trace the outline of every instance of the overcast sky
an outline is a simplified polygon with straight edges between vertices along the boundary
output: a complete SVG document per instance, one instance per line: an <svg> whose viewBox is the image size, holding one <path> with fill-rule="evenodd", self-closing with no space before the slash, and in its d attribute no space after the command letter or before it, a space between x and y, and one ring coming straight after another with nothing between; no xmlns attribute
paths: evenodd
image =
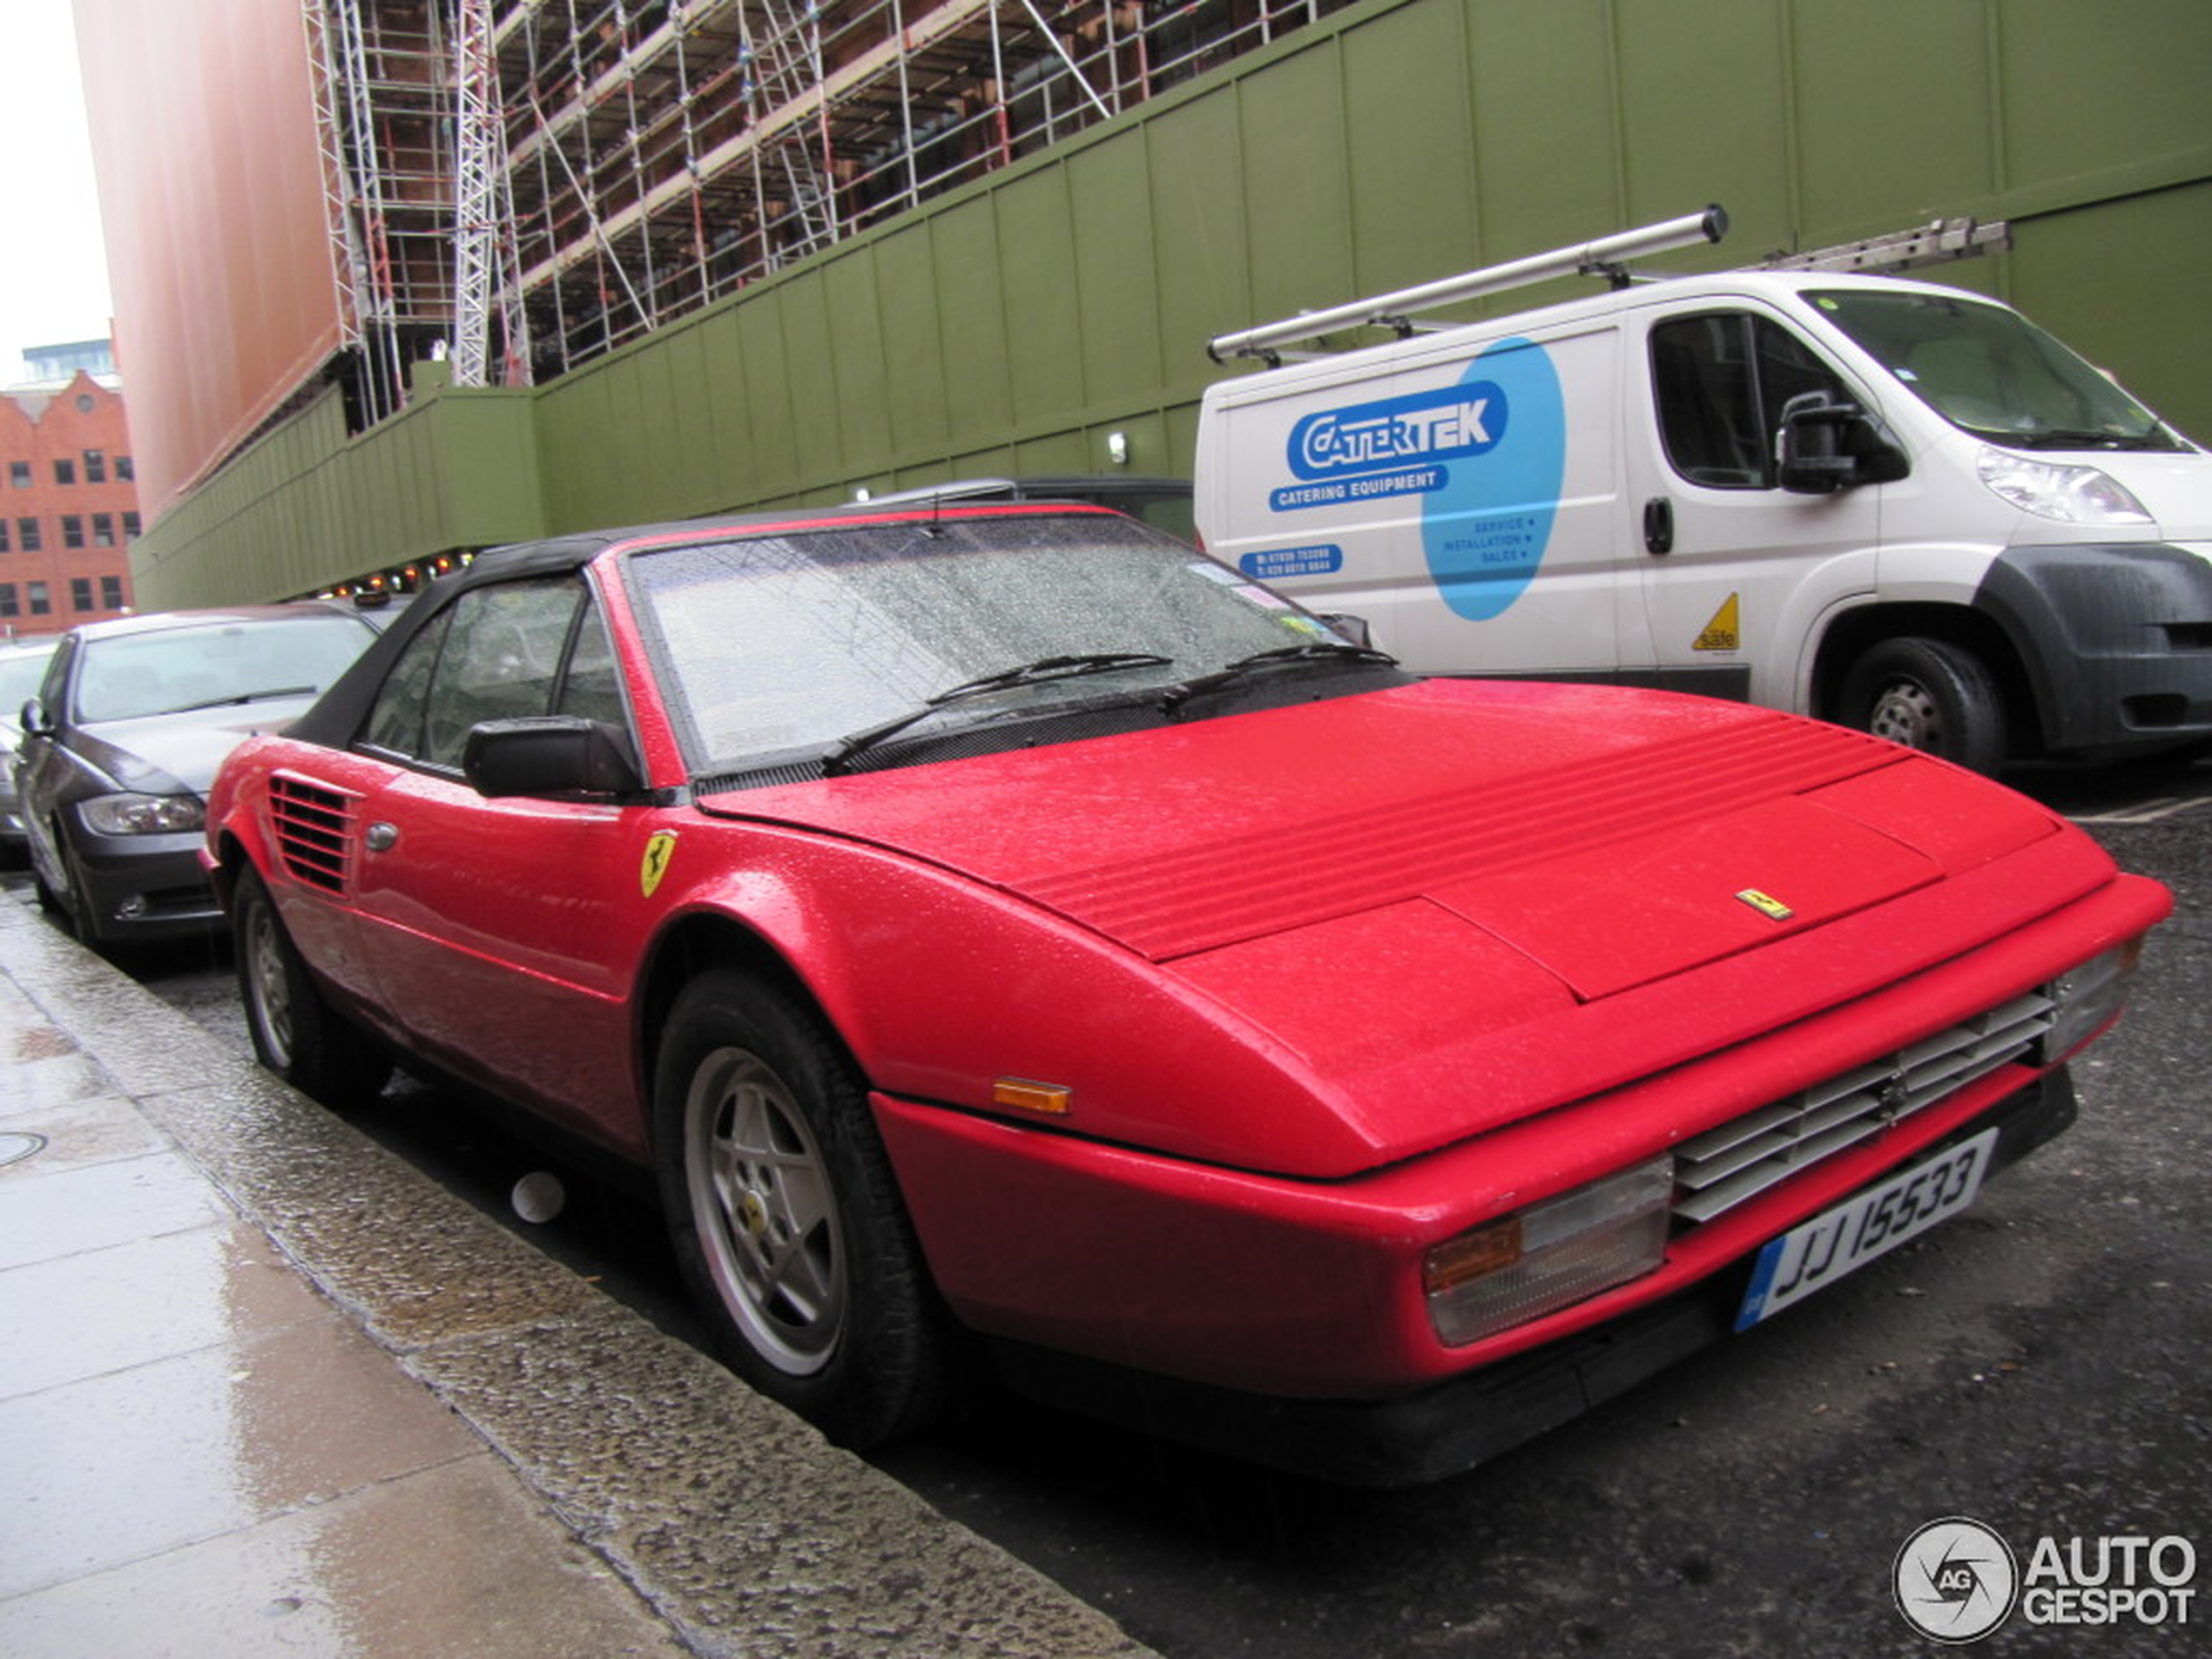
<svg viewBox="0 0 2212 1659"><path fill-rule="evenodd" d="M18 382L26 375L20 356L25 347L108 337L111 310L92 169L85 133L71 0L0 0L0 385Z"/></svg>

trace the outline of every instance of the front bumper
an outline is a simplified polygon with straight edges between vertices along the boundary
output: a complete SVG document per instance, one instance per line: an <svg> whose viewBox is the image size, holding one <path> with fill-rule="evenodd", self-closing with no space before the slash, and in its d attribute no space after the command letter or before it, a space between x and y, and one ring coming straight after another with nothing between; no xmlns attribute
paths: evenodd
<svg viewBox="0 0 2212 1659"><path fill-rule="evenodd" d="M2212 562L2189 545L2114 543L2015 547L1992 564L1975 597L1975 606L1995 618L2019 644L2049 752L2087 760L2175 748L2212 739Z"/></svg>
<svg viewBox="0 0 2212 1659"><path fill-rule="evenodd" d="M204 839L199 832L146 836L104 836L78 825L73 826L69 850L73 856L70 876L82 909L81 924L91 938L104 941L154 941L203 936L221 927L224 916L199 855Z"/></svg>
<svg viewBox="0 0 2212 1659"><path fill-rule="evenodd" d="M1686 1291L1534 1350L1413 1394L1374 1402L1285 1399L1133 1371L1026 1344L1002 1341L994 1345L1001 1374L1017 1393L1163 1437L1339 1483L1372 1487L1409 1486L1459 1474L1566 1422L1731 1333L1759 1249L1756 1245ZM2002 1170L2060 1134L2075 1120L2077 1104L2069 1073L2061 1066L1957 1126L1926 1149L1932 1154L1994 1127L2000 1131L1990 1170Z"/></svg>

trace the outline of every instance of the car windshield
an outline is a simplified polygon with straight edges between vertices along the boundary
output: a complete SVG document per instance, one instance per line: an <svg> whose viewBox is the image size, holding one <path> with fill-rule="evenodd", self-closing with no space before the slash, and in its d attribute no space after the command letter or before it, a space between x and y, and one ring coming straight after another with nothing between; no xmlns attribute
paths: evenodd
<svg viewBox="0 0 2212 1659"><path fill-rule="evenodd" d="M374 637L368 624L337 611L198 624L153 631L87 639L81 648L74 698L76 720L89 724L320 693L360 654Z"/></svg>
<svg viewBox="0 0 2212 1659"><path fill-rule="evenodd" d="M24 650L0 653L0 718L12 721L24 702L37 693L51 661L51 651Z"/></svg>
<svg viewBox="0 0 2212 1659"><path fill-rule="evenodd" d="M629 560L630 579L695 772L738 770L772 758L833 758L945 711L947 722L1046 715L1113 701L1160 703L1168 689L1285 645L1327 644L1336 637L1315 617L1189 547L1123 518L1073 516L972 518L824 529L643 552Z"/></svg>
<svg viewBox="0 0 2212 1659"><path fill-rule="evenodd" d="M2013 311L1970 299L1905 290L1889 293L1852 289L1810 292L1804 297L1939 414L1978 437L2016 448L2091 448L2172 450L2185 447L2158 419L2107 376Z"/></svg>

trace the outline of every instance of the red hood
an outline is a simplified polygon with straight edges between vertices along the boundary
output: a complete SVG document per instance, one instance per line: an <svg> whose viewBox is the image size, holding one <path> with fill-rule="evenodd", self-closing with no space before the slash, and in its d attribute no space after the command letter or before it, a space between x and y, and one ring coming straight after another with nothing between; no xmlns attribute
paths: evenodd
<svg viewBox="0 0 2212 1659"><path fill-rule="evenodd" d="M1599 997L1833 920L2053 832L2049 816L2005 791L1952 773L1938 779L1951 827L1892 826L1885 810L1823 791L1887 772L1940 772L1895 745L1835 728L1706 699L1633 698L1585 688L1437 681L1406 689L1193 724L1173 730L711 799L708 810L799 826L893 848L1017 894L1163 964L1415 901L1473 925L1548 968L1583 1000ZM1771 895L1791 914L1779 919L1735 896L1750 889Z"/></svg>

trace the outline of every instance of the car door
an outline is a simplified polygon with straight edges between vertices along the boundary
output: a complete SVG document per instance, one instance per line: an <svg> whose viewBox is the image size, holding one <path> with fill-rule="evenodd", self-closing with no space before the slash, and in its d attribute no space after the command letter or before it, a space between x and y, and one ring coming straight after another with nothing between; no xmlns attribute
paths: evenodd
<svg viewBox="0 0 2212 1659"><path fill-rule="evenodd" d="M549 713L580 714L628 728L606 626L583 578L565 575L496 583L464 594L400 657L371 708L354 752L374 765L358 810L362 835L354 902L381 1001L413 1046L448 1068L600 1136L620 1133L610 1109L629 1096L627 997L631 968L642 946L638 876L651 808L603 800L483 798L462 776L462 751L470 727L482 720Z"/></svg>
<svg viewBox="0 0 2212 1659"><path fill-rule="evenodd" d="M1790 707L1794 701L1800 644L1822 606L1874 586L1882 489L1851 488L1821 496L1786 493L1777 482L1775 435L1784 406L1807 392L1872 410L1871 400L1792 329L1761 309L1707 303L1695 308L1645 312L1649 395L1629 401L1629 533L1642 545L1641 587L1648 632L1630 648L1652 684Z"/></svg>

